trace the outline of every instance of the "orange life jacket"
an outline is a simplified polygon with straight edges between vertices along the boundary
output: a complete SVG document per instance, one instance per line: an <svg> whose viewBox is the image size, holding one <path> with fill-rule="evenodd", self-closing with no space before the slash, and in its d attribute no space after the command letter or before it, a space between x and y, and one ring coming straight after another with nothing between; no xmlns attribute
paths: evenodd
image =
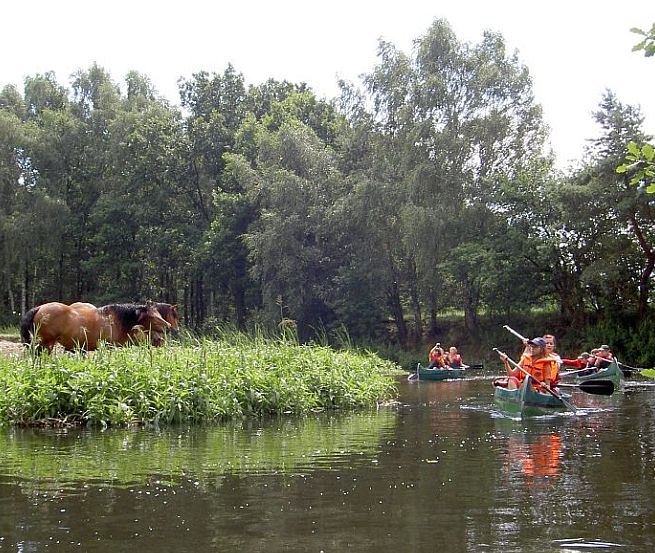
<svg viewBox="0 0 655 553"><path fill-rule="evenodd" d="M430 351L429 356L429 361L434 363L441 367L445 366L445 362L444 360L443 353L438 349L435 347Z"/></svg>
<svg viewBox="0 0 655 553"><path fill-rule="evenodd" d="M451 366L455 366L459 367L463 364L463 360L461 354L457 353L458 354L451 355L450 353L446 355L447 360L447 364Z"/></svg>
<svg viewBox="0 0 655 553"><path fill-rule="evenodd" d="M532 376L535 381L534 384L536 388L541 387L535 382L548 379L552 382L557 378L558 372L558 367L557 362L552 356L548 355L539 359L533 360L531 356L525 354L521 359L519 363L522 368ZM518 376L519 382L522 382L526 376L521 370Z"/></svg>

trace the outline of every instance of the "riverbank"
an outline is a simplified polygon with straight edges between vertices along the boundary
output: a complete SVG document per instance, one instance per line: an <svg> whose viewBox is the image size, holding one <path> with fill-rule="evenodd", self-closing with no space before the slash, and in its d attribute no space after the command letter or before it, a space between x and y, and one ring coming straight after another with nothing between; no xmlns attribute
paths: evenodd
<svg viewBox="0 0 655 553"><path fill-rule="evenodd" d="M0 356L0 423L17 425L88 425L115 426L202 423L241 418L288 414L303 414L316 411L349 409L371 406L394 398L396 393L393 376L399 369L396 365L371 353L354 350L340 351L317 345L299 345L291 341L236 336L225 340L202 339L183 344L173 343L161 348L139 347L103 348L89 354L60 354L31 357L26 354Z"/></svg>

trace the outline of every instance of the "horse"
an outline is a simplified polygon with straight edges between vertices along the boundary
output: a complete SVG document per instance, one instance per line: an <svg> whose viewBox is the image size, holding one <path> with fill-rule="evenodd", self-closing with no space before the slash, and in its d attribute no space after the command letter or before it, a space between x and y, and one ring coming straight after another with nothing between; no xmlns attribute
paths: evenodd
<svg viewBox="0 0 655 553"><path fill-rule="evenodd" d="M123 345L131 341L129 331L138 324L144 329L162 334L171 328L171 324L165 320L154 305L134 304L112 304L97 308L93 304L78 302L68 305L57 302L50 302L30 309L21 319L21 336L23 343L29 344L35 341L39 350L43 348L51 352L57 342L70 352L78 348L88 351L96 350L99 342L103 341L116 345Z"/></svg>
<svg viewBox="0 0 655 553"><path fill-rule="evenodd" d="M167 321L171 326L171 331L175 332L179 331L179 318L176 304L162 303L154 303L153 305L161 315L163 319Z"/></svg>
<svg viewBox="0 0 655 553"><path fill-rule="evenodd" d="M134 343L139 344L147 342L156 347L163 345L165 338L165 333L155 328L148 328L141 324L137 324L130 329L128 333L130 340ZM175 332L179 332L179 318L176 304L162 303L152 303L164 320L170 324L170 331Z"/></svg>

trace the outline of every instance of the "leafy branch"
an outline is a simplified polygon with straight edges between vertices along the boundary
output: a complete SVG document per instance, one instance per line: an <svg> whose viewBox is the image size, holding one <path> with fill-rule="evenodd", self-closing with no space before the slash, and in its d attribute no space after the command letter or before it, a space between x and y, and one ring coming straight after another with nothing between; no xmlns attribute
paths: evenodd
<svg viewBox="0 0 655 553"><path fill-rule="evenodd" d="M616 172L621 173L633 172L630 181L630 185L637 185L644 182L647 186L645 191L651 194L655 193L655 149L652 145L647 143L640 147L635 142L630 142L627 148L628 152L623 163L617 167Z"/></svg>
<svg viewBox="0 0 655 553"><path fill-rule="evenodd" d="M621 173L634 172L631 177L630 182L631 185L639 185L643 183L646 187L646 193L655 194L655 149L652 144L646 143L641 146L631 141L627 148L628 152L623 163L617 167L616 172ZM646 58L655 55L655 22L648 32L638 28L632 28L631 32L646 37L633 47L632 51L638 51L643 50Z"/></svg>
<svg viewBox="0 0 655 553"><path fill-rule="evenodd" d="M645 38L633 47L632 51L644 50L645 57L650 57L655 55L655 24L654 22L650 30L651 31L646 32L641 29L637 28L632 28L631 32L641 35Z"/></svg>

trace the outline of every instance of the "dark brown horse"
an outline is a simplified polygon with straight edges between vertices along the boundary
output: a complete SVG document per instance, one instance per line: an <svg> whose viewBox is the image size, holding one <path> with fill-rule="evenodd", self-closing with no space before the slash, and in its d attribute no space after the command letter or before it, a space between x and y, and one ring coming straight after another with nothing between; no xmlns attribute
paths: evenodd
<svg viewBox="0 0 655 553"><path fill-rule="evenodd" d="M34 341L38 348L44 348L51 352L57 342L69 351L79 348L89 351L97 349L98 343L102 341L121 346L131 341L130 330L136 325L153 332L163 334L171 328L171 324L164 319L154 305L132 304L110 304L97 309L93 304L78 302L68 305L57 302L51 302L33 308L25 314L21 321L21 336L24 343L29 344Z"/></svg>
<svg viewBox="0 0 655 553"><path fill-rule="evenodd" d="M129 332L130 339L135 343L144 343L149 342L156 347L162 346L165 340L166 333L155 328L146 328L143 324L138 324L131 328ZM154 303L153 305L161 315L164 320L170 324L170 331L175 332L179 331L179 318L177 310L177 305L166 303Z"/></svg>
<svg viewBox="0 0 655 553"><path fill-rule="evenodd" d="M179 329L179 318L176 304L162 303L153 303L154 307L158 310L164 320L168 322L171 326L170 330L176 333Z"/></svg>

